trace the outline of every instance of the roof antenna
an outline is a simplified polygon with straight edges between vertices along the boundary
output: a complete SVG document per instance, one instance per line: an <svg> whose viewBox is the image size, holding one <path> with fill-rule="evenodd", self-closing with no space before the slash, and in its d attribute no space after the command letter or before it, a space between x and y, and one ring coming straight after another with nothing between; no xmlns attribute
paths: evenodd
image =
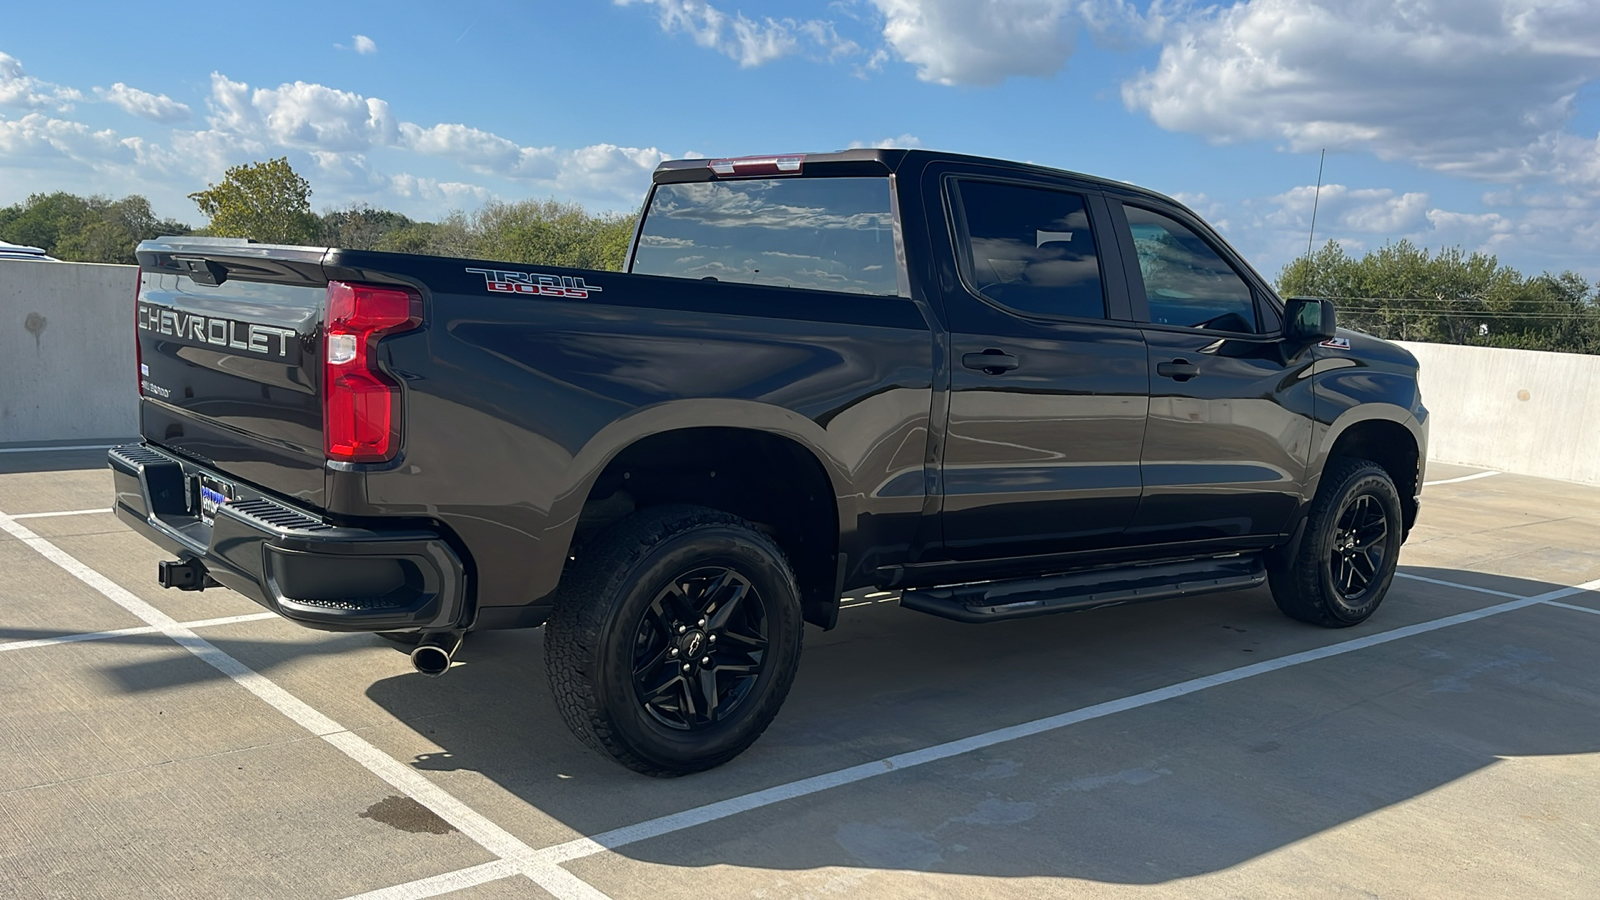
<svg viewBox="0 0 1600 900"><path fill-rule="evenodd" d="M1314 240L1315 224L1320 195L1320 189L1323 177L1323 166L1325 162L1326 151L1323 147L1319 164L1319 172L1314 200L1313 212L1306 256L1310 257Z"/></svg>

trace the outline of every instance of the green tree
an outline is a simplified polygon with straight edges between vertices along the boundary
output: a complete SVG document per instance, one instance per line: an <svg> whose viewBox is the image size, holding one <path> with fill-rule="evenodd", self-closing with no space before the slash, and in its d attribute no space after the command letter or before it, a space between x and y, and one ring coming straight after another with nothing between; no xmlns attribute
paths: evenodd
<svg viewBox="0 0 1600 900"><path fill-rule="evenodd" d="M63 192L31 195L25 203L0 209L0 240L41 247L53 256L70 261L135 264L134 248L141 241L165 235L189 234L189 227L181 222L159 219L154 214L147 199L135 194L114 202L103 196L81 197Z"/></svg>
<svg viewBox="0 0 1600 900"><path fill-rule="evenodd" d="M473 255L489 259L578 268L617 270L621 268L634 229L635 217L612 213L592 215L576 204L547 199L543 201L527 200L514 203L491 201L472 216L469 223Z"/></svg>
<svg viewBox="0 0 1600 900"><path fill-rule="evenodd" d="M53 256L61 238L81 231L94 221L95 215L89 199L60 191L47 194L32 194L24 203L0 210L0 238L11 243L40 247Z"/></svg>
<svg viewBox="0 0 1600 900"><path fill-rule="evenodd" d="M377 250L387 237L395 232L414 227L419 224L408 217L396 212L376 208L363 203L356 203L347 207L325 211L320 218L320 237L327 245L346 249Z"/></svg>
<svg viewBox="0 0 1600 900"><path fill-rule="evenodd" d="M319 238L320 222L310 209L309 198L312 192L309 183L294 171L284 156L273 160L235 166L227 170L221 182L189 196L210 221L205 230L207 234L226 237L241 237L274 244L302 244L314 242Z"/></svg>
<svg viewBox="0 0 1600 900"><path fill-rule="evenodd" d="M1332 240L1314 253L1288 264L1279 276L1280 291L1287 296L1314 296L1334 299L1342 325L1385 338L1600 354L1600 291L1574 272L1527 277L1489 255L1450 247L1434 252L1402 240L1353 259Z"/></svg>

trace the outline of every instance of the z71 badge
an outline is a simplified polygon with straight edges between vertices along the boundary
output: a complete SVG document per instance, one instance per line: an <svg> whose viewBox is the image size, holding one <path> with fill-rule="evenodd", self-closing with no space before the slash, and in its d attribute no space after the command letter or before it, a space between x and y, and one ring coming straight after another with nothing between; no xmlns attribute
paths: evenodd
<svg viewBox="0 0 1600 900"><path fill-rule="evenodd" d="M504 270L493 270L477 268L466 268L467 272L485 276L487 291L574 299L587 299L591 293L602 292L602 287L588 286L581 277L552 275Z"/></svg>

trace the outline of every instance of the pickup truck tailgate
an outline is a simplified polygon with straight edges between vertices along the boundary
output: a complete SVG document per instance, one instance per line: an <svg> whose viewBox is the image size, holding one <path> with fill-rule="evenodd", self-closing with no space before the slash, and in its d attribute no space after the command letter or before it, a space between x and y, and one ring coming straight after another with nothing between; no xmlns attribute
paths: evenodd
<svg viewBox="0 0 1600 900"><path fill-rule="evenodd" d="M234 477L318 510L325 507L319 333L328 291L320 263L324 251L300 248L297 259L225 259L212 250L184 255L189 246L175 242L171 253L141 252L142 273L136 318L140 360L141 430L146 440ZM255 248L245 245L231 251L245 255Z"/></svg>

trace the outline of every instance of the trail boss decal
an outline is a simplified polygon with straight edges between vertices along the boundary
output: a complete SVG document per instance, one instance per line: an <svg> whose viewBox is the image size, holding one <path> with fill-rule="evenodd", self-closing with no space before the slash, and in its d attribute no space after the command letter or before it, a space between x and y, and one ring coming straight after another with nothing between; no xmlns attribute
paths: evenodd
<svg viewBox="0 0 1600 900"><path fill-rule="evenodd" d="M142 330L205 344L277 358L285 358L297 334L294 329L244 322L161 307L140 302L137 311L137 327Z"/></svg>
<svg viewBox="0 0 1600 900"><path fill-rule="evenodd" d="M587 299L591 293L597 293L603 290L597 286L588 286L581 277L551 275L504 270L493 270L467 267L466 272L484 275L488 291L574 299Z"/></svg>

